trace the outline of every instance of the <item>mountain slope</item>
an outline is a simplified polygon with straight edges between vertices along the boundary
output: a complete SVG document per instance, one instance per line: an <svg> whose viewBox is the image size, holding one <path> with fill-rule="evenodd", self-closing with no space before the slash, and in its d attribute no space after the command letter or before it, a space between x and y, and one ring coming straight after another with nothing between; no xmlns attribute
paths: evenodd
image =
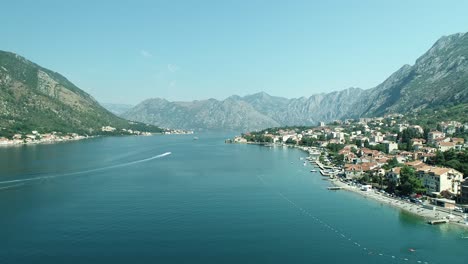
<svg viewBox="0 0 468 264"><path fill-rule="evenodd" d="M413 66L405 65L398 71L381 84L373 89L368 90L366 99L359 102L366 103L367 108L363 112L364 115L381 115L385 113L405 113L411 111L434 107L464 103L468 103L468 34L464 33L460 33L440 38L425 54L418 58Z"/></svg>
<svg viewBox="0 0 468 264"><path fill-rule="evenodd" d="M5 131L14 131L30 132L35 129L41 132L49 132L54 131L67 133L72 132L86 134L96 134L102 126L112 126L118 128L127 128L132 126L128 121L116 116L105 109L91 96L77 87L60 74L44 68L14 53L0 51L0 130Z"/></svg>
<svg viewBox="0 0 468 264"><path fill-rule="evenodd" d="M109 103L100 103L103 107L112 113L116 115L120 115L134 107L134 105L127 104Z"/></svg>
<svg viewBox="0 0 468 264"><path fill-rule="evenodd" d="M256 129L280 125L276 121L259 113L251 105L233 98L229 98L222 101L212 99L200 101L186 102L172 102L162 99L148 99L139 104L129 111L123 114L123 117L133 120L154 124L163 127L181 128L190 129Z"/></svg>
<svg viewBox="0 0 468 264"><path fill-rule="evenodd" d="M364 90L356 88L352 88L341 91L325 94L316 95L306 98L289 99L271 96L263 92L243 97L233 96L221 101L213 99L189 102L172 102L162 99L147 99L121 116L125 118L153 124L164 127L173 127L189 129L219 129L242 130L253 130L277 126L302 124L307 125L313 125L322 120L332 120L338 117L343 118L352 107L355 100Z"/></svg>

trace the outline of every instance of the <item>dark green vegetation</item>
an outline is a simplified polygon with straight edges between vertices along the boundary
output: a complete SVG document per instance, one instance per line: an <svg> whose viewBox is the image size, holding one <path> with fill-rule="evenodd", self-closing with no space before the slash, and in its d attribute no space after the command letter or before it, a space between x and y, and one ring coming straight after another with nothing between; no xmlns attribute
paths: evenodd
<svg viewBox="0 0 468 264"><path fill-rule="evenodd" d="M410 195L414 193L416 193L421 194L425 192L425 189L422 183L421 179L419 179L416 175L415 169L411 167L407 166L403 166L400 172L400 183L396 189L397 189L397 193L401 194L402 195Z"/></svg>
<svg viewBox="0 0 468 264"><path fill-rule="evenodd" d="M419 179L414 168L405 165L401 168L400 175L399 183L397 184L396 182L387 180L385 185L387 186L386 191L390 193L395 193L402 196L408 196L414 194L423 194L426 190L423 185L421 179Z"/></svg>
<svg viewBox="0 0 468 264"><path fill-rule="evenodd" d="M33 130L44 133L53 131L67 133L73 133L92 135L103 134L100 129L103 126L111 126L119 129L143 129L149 132L162 132L159 128L131 122L116 116L105 109L93 98L58 73L48 70L13 53L0 51L0 136L10 136L14 133L19 132L29 133Z"/></svg>
<svg viewBox="0 0 468 264"><path fill-rule="evenodd" d="M432 129L439 129L437 125L441 122L450 120L457 121L463 123L468 123L468 103L461 103L456 105L450 104L443 106L439 106L429 109L422 110L416 113L410 112L405 116L405 120L406 120L411 124L418 124L424 127ZM459 133L462 133L466 131L456 131ZM468 91L468 86L466 88Z"/></svg>
<svg viewBox="0 0 468 264"><path fill-rule="evenodd" d="M273 138L269 136L265 136L264 134L255 133L253 134L243 135L243 136L248 142L259 143L269 143L273 142Z"/></svg>
<svg viewBox="0 0 468 264"><path fill-rule="evenodd" d="M440 152L440 151L436 153L436 156L429 160L430 163L434 165L444 166L456 169L464 174L464 176L468 176L468 149L463 150L465 151L460 151L450 150L446 152Z"/></svg>

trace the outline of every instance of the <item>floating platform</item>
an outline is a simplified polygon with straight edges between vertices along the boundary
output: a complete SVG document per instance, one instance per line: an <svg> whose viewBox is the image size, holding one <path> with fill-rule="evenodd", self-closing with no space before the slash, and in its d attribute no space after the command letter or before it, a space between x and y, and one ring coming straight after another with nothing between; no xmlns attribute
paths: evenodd
<svg viewBox="0 0 468 264"><path fill-rule="evenodd" d="M436 220L431 220L427 222L432 225L436 225L440 224L449 223L449 220L447 219L440 219Z"/></svg>

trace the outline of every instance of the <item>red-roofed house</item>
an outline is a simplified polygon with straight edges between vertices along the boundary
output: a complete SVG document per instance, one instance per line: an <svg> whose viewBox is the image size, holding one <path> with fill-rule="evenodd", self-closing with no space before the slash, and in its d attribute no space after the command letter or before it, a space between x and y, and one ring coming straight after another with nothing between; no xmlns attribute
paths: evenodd
<svg viewBox="0 0 468 264"><path fill-rule="evenodd" d="M450 150L455 148L456 144L453 142L438 142L437 144L438 150L442 151L443 152Z"/></svg>
<svg viewBox="0 0 468 264"><path fill-rule="evenodd" d="M353 178L358 178L362 176L365 172L370 172L375 169L379 167L377 163L372 163L368 162L370 163L350 164L346 164L345 167L345 172L346 178L350 179Z"/></svg>

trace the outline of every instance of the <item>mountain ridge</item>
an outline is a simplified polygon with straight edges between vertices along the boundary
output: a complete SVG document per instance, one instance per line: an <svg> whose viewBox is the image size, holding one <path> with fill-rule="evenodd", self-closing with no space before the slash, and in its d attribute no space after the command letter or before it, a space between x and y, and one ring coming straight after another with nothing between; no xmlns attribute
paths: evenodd
<svg viewBox="0 0 468 264"><path fill-rule="evenodd" d="M220 125L214 128L247 129L251 130L265 128L277 125L314 125L321 121L329 122L338 119L379 116L390 113L408 113L436 107L443 105L448 105L468 103L468 33L457 33L441 37L423 54L417 59L413 65L405 64L378 85L369 89L364 89L351 87L343 90L316 94L306 97L288 99L283 97L271 96L264 92L243 96L234 95L222 100L213 100L217 103L221 104L227 100L237 101L237 105L250 110L238 119L245 119L241 126L235 125L240 122L231 116L232 124L227 127ZM198 107L193 114L187 113L185 118L193 121L189 122L171 123L170 120L178 116L162 113L152 119L149 111L149 117L137 112L142 110L141 104L121 115L126 118L164 126L169 124L181 126L181 128L213 128L213 123L224 124L223 116L228 117L237 110L225 108L225 113L213 112L209 115L197 114L197 109L203 108L204 101L197 101ZM178 105L180 112L192 107L195 102L170 102L166 100L166 107ZM255 122L255 117L263 117L261 124Z"/></svg>

